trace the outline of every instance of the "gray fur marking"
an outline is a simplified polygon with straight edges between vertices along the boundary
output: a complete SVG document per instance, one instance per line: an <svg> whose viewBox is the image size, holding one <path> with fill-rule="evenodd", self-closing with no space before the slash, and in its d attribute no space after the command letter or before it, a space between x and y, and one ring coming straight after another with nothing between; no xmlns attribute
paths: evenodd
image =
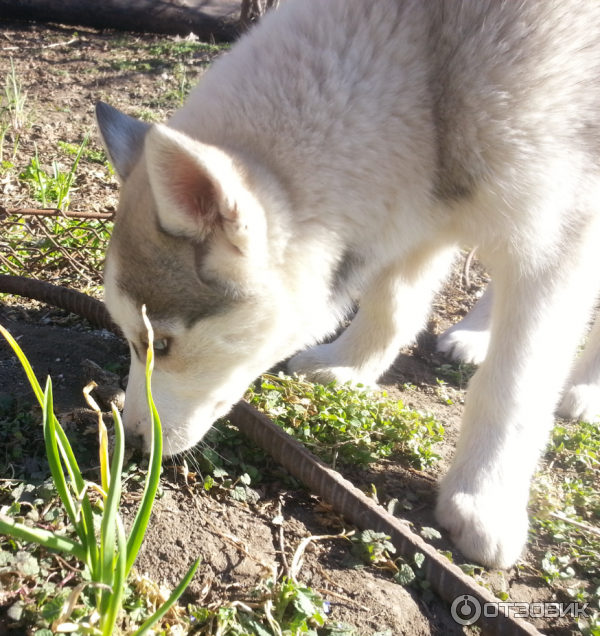
<svg viewBox="0 0 600 636"><path fill-rule="evenodd" d="M194 261L194 250L189 240L171 237L169 241L161 238L160 245L154 244L151 250L138 249L139 245L120 254L121 270L118 280L119 289L140 307L145 304L150 317L156 319L179 318L188 328L201 319L225 313L234 302L233 295L199 278ZM132 266L138 269L136 276L128 276ZM169 293L160 293L160 290L169 290Z"/></svg>
<svg viewBox="0 0 600 636"><path fill-rule="evenodd" d="M434 125L437 150L437 168L432 193L440 202L453 203L472 198L478 189L494 176L496 161L503 155L511 159L517 146L514 141L527 133L518 129L518 116L528 107L532 86L544 79L544 74L561 76L562 68L549 66L547 60L553 59L560 36L559 27L555 27L556 33L540 25L555 24L558 2L548 1L511 0L505 3L494 0L466 0L447 2L431 2L428 37L430 106ZM586 72L577 81L565 76L565 81L573 86L572 96L579 104L577 115L572 118L571 129L563 128L556 139L558 146L564 138L565 146L583 150L597 167L600 147L600 136L597 122L598 84L590 82L593 73ZM581 47L572 54L587 62L588 70L600 61L595 52L597 37L592 21L587 35L581 34ZM578 16L573 4L564 5L563 27L568 34ZM487 137L491 117L500 117L492 123L495 128L504 127L506 135ZM558 92L548 111L565 108L560 102L564 97ZM585 14L585 2L580 11Z"/></svg>
<svg viewBox="0 0 600 636"><path fill-rule="evenodd" d="M121 181L125 181L128 177L138 161L144 147L144 142L146 134L150 128L150 125L128 116L116 109L103 102L97 102L96 107L96 117L103 145L116 172Z"/></svg>
<svg viewBox="0 0 600 636"><path fill-rule="evenodd" d="M160 227L149 183L134 206L124 205L122 200L113 232L110 250L118 253L119 266L117 283L122 293L129 298L139 307L146 305L150 319L180 319L188 328L201 319L227 312L238 296L235 290L225 289L213 281L201 276L201 258L198 262L198 254L209 249L208 241L200 246L189 239L170 235Z"/></svg>
<svg viewBox="0 0 600 636"><path fill-rule="evenodd" d="M343 255L335 269L331 283L331 297L334 303L348 303L353 295L353 287L359 276L360 270L364 264L364 258L352 249L348 249Z"/></svg>

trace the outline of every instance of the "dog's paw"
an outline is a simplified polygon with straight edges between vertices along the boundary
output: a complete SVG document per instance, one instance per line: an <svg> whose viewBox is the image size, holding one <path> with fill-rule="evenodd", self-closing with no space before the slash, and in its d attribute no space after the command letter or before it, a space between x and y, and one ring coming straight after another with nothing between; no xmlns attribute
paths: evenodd
<svg viewBox="0 0 600 636"><path fill-rule="evenodd" d="M330 344L324 344L305 350L297 354L290 359L287 366L289 372L305 376L309 381L327 384L335 381L339 384L351 383L355 385L360 384L373 388L377 387L375 378L363 373L351 367L336 364L335 351Z"/></svg>
<svg viewBox="0 0 600 636"><path fill-rule="evenodd" d="M488 330L479 331L457 328L457 325L450 328L440 335L437 342L437 351L445 353L450 359L473 364L480 364L485 359L489 344L490 334Z"/></svg>
<svg viewBox="0 0 600 636"><path fill-rule="evenodd" d="M565 392L557 411L557 416L569 419L573 419L588 422L600 422L600 387L594 384L573 384Z"/></svg>
<svg viewBox="0 0 600 636"><path fill-rule="evenodd" d="M449 490L443 482L436 509L436 517L440 525L449 531L454 543L466 558L492 568L509 569L517 560L521 554L527 539L528 521L525 507L516 508L509 495L501 491L471 494Z"/></svg>

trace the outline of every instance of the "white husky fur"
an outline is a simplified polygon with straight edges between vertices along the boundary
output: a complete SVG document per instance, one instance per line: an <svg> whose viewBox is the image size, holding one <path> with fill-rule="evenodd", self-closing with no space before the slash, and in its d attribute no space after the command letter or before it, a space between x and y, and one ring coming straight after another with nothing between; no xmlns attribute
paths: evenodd
<svg viewBox="0 0 600 636"><path fill-rule="evenodd" d="M139 307L146 303L160 351L152 388L164 423L167 453L178 453L198 441L218 416L224 415L256 375L297 351L289 368L319 381L350 380L373 384L424 325L432 297L444 278L458 245L475 244L494 279L495 298L488 355L472 379L453 465L441 484L436 514L466 556L492 566L507 567L517 560L526 539L528 486L574 352L593 308L595 289L600 289L600 38L600 2L588 0L288 0L216 62L168 124L149 127L99 104L98 118L104 142L124 185L106 267L106 302L132 345L132 363L124 416L128 432L148 440L149 424L143 389L144 332ZM332 344L312 346L332 332L358 294L361 308L347 330Z"/></svg>
<svg viewBox="0 0 600 636"><path fill-rule="evenodd" d="M565 387L560 404L557 409L557 415L564 418L595 422L600 422L600 311L588 336L584 351L577 360ZM491 282L483 295L464 318L443 332L438 339L437 350L445 353L451 359L480 365L486 357L490 339L493 296L493 287Z"/></svg>

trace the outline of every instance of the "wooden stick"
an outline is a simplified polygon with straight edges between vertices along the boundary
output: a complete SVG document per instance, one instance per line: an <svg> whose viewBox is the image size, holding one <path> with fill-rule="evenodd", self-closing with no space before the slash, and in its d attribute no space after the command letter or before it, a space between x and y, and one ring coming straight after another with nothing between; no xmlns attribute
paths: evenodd
<svg viewBox="0 0 600 636"><path fill-rule="evenodd" d="M570 524L578 528L596 535L600 536L600 529L594 527L589 525L569 518L561 513L551 512L550 515L551 516L558 519Z"/></svg>
<svg viewBox="0 0 600 636"><path fill-rule="evenodd" d="M76 219L107 220L111 220L115 218L115 213L100 213L78 212L64 212L56 208L44 209L33 209L29 208L15 209L8 209L0 206L0 215L10 215L33 216L52 217L52 216Z"/></svg>
<svg viewBox="0 0 600 636"><path fill-rule="evenodd" d="M74 38L66 42L59 42L48 45L34 46L25 46L23 47L19 46L3 47L1 50L5 51L10 50L36 49L46 49L61 46L66 46L75 42L80 38Z"/></svg>

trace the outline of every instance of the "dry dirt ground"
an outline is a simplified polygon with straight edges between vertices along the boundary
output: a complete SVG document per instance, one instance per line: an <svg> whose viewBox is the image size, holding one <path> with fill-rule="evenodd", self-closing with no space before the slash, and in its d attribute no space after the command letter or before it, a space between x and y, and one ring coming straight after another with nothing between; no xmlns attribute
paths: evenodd
<svg viewBox="0 0 600 636"><path fill-rule="evenodd" d="M60 153L58 141L79 145L86 131L94 128L93 111L95 101L104 100L130 114L152 121L164 120L179 103L181 93L203 71L217 51L174 54L167 38L13 23L0 23L0 84L10 69L10 58L28 96L29 120L11 160L16 139L10 132L4 142L4 158L15 164L15 169L0 174L0 203L8 208L41 206L16 177L28 164L37 149L42 165L56 159L68 166L72 158ZM289 560L302 537L339 532L335 515L325 514L318 500L302 487L285 478L267 457L263 467L274 474L259 487L259 500L252 504L212 496L182 479L181 470L166 468L164 476L164 497L157 502L150 528L137 568L159 582L176 585L192 559L202 555L202 566L187 595L187 601L211 604L251 587L263 571L263 563L281 562L281 549ZM461 317L484 287L486 276L477 265L469 292L463 290L458 264L451 281L437 301L429 327L416 346L403 351L383 382L390 394L414 408L433 412L446 429L445 441L438 450L443 458L431 471L417 471L400 459L380 462L368 468L342 468L343 474L358 487L371 492L374 485L381 504L393 498L413 503L403 516L417 528L436 525L432 512L437 478L446 469L456 439L467 377L461 382L459 373L449 377L440 370L446 361L434 351L435 334ZM385 571L370 567L357 571L344 566L349 544L341 540L317 542L306 555L300 579L323 593L331 603L333 619L354 625L360 634L369 635L379 632L414 635L476 633L452 622L446 605L436 597L425 601L420 593L396 584ZM53 308L5 296L0 307L0 320L18 339L40 377L48 373L56 380L56 409L84 433L88 426L81 389L86 382L81 364L84 358L102 365L121 363L121 374L126 372L128 351L123 342ZM474 571L474 576L495 592L508 592L513 601L543 601L557 598L532 564L535 551L544 549L532 544L520 567L504 573ZM107 212L116 209L117 185L103 165L82 161L70 210ZM32 399L23 374L8 348L0 343L0 394ZM546 634L565 635L577 629L565 620L535 622ZM442 539L432 541L436 548L452 551L456 562L464 562L442 532ZM283 516L283 539L272 521L281 509ZM7 633L26 633L21 626ZM100 149L95 140L90 147Z"/></svg>

